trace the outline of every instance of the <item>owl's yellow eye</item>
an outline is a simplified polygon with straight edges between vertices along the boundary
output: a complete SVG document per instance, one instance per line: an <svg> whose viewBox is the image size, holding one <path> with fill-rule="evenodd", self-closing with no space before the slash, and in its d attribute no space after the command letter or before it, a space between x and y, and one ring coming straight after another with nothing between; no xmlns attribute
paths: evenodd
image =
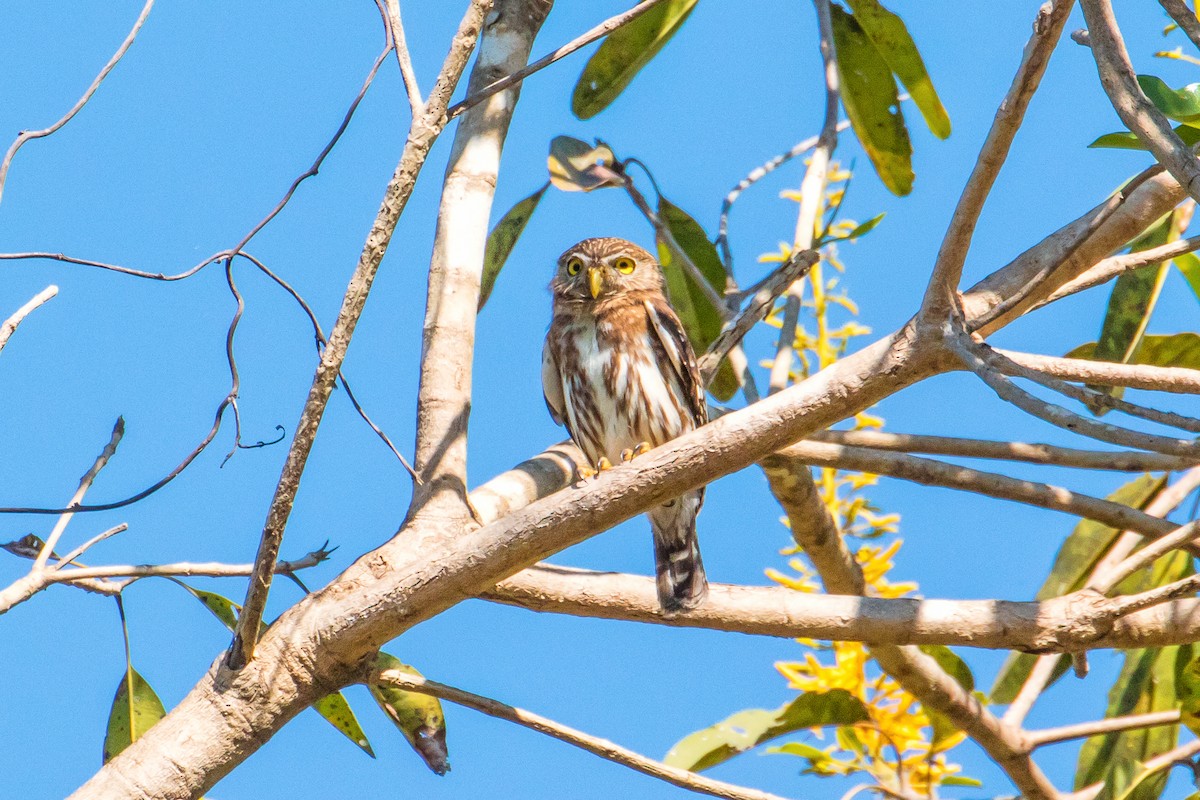
<svg viewBox="0 0 1200 800"><path fill-rule="evenodd" d="M578 275L582 268L582 261L577 258L571 258L566 265L566 271L569 276L573 276Z"/></svg>
<svg viewBox="0 0 1200 800"><path fill-rule="evenodd" d="M614 263L614 265L618 271L624 274L631 274L635 269L635 263L632 258L624 257L620 257Z"/></svg>

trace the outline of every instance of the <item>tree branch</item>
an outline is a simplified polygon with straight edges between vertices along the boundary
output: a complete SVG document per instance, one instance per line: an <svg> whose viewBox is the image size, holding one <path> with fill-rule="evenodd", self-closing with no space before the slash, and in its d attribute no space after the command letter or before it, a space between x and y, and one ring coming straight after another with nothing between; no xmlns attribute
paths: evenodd
<svg viewBox="0 0 1200 800"><path fill-rule="evenodd" d="M776 795L719 781L651 759L628 749L525 710L504 704L492 699L397 670L382 670L369 675L367 682L430 695L530 729L567 743L605 759L687 790L730 800L783 800Z"/></svg>
<svg viewBox="0 0 1200 800"><path fill-rule="evenodd" d="M240 670L252 657L259 635L259 627L284 531L316 433L377 270L432 145L446 124L445 110L449 98L463 72L491 0L472 0L455 36L452 46L422 116L412 123L403 152L365 244L314 378L265 522L251 580L227 661L229 669Z"/></svg>
<svg viewBox="0 0 1200 800"><path fill-rule="evenodd" d="M21 131L0 162L0 198L2 198L9 169L18 150L29 140L51 135L68 123L86 104L98 89L100 85L132 45L149 14L154 4L154 0L147 0L133 26L122 43L72 108L55 123L44 129L33 131Z"/></svg>
<svg viewBox="0 0 1200 800"><path fill-rule="evenodd" d="M1073 5L1073 0L1054 0L1039 9L1033 28L1033 33L1025 47L1021 62L1008 91L998 108L990 130L956 207L939 251L922 305L921 315L928 320L944 320L958 304L957 290L973 234L986 199L1005 160L1033 95L1038 87Z"/></svg>
<svg viewBox="0 0 1200 800"><path fill-rule="evenodd" d="M58 287L54 285L50 285L37 294L0 324L0 351L2 351L18 327L30 313L57 295Z"/></svg>
<svg viewBox="0 0 1200 800"><path fill-rule="evenodd" d="M1109 385L1185 394L1200 394L1200 370L1180 367L1161 367L1149 365L1133 365L1031 354L995 348L992 351L1022 366L1054 377L1093 384Z"/></svg>
<svg viewBox="0 0 1200 800"><path fill-rule="evenodd" d="M1027 732L1027 737L1032 747L1036 748L1052 744L1109 733L1178 724L1181 718L1179 710L1168 710L1110 718L1091 722L1078 723L1052 728Z"/></svg>

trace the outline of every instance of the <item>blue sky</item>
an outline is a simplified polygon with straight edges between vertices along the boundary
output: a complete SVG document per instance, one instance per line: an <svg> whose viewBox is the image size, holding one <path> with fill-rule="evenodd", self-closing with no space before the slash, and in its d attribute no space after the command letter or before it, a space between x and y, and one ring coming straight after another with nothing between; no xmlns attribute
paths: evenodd
<svg viewBox="0 0 1200 800"><path fill-rule="evenodd" d="M131 51L80 115L53 137L26 145L14 162L0 208L0 251L48 250L156 271L177 272L238 241L309 164L336 128L383 42L372 4L210 2L158 5ZM158 283L47 262L2 262L1 318L51 282L61 294L29 318L0 357L0 505L61 505L123 414L128 434L88 499L118 499L153 483L200 440L228 387L223 335L233 308L219 266L178 283ZM804 2L704 0L677 36L609 109L586 123L570 116L569 97L586 51L536 75L525 87L505 152L493 219L545 181L546 146L554 135L597 138L651 166L664 194L714 231L721 198L747 171L819 129L822 104L813 12ZM472 600L411 631L387 648L431 677L525 707L659 758L681 736L747 706L777 706L790 696L771 664L802 652L790 641L538 615ZM952 2L895 2L919 45L955 127L949 141L936 141L910 110L917 182L907 199L888 195L847 133L837 156L859 168L843 214L860 220L888 212L876 232L844 250L845 285L875 333L891 331L915 309L951 210L1026 40L1036 3L996 3L975 14ZM423 797L662 798L686 794L522 729L449 707L452 774L440 779L426 771L360 688L347 691L380 758L372 762L307 711L213 790L214 799L409 792ZM98 769L105 719L124 661L113 602L57 587L1 618L0 671L10 746L0 749L0 795L62 797ZM650 245L647 225L618 193L568 194L551 191L515 250L479 323L470 464L473 485L563 437L542 407L539 373L553 258L588 235L619 235ZM1061 44L981 221L966 267L970 283L1083 211L1149 160L1145 154L1085 149L1097 135L1119 128L1085 48ZM304 184L284 213L246 248L294 284L329 328L404 139L408 110L390 60L318 177ZM1029 598L1073 520L1059 514L885 480L870 497L903 517L896 579L919 581L925 596ZM90 555L98 563L251 560L285 447L243 451L220 467L234 435L231 425L177 482L133 508L75 518L65 538L71 544L124 520L131 528ZM284 557L296 557L329 539L341 549L305 580L320 585L394 532L408 504L409 478L338 392L329 407L283 544ZM423 291L449 131L436 147L393 241L345 364L360 400L405 452L411 450ZM9 3L0 10L0 144L22 129L46 126L72 104L124 36L141 3ZM294 426L316 362L306 319L274 285L241 264L235 272L248 307L237 338L244 438L252 443ZM194 600L165 582L142 582L126 593L135 664L169 706L178 701L227 643L228 635ZM749 470L713 484L699 526L710 579L759 584L789 539L760 472ZM970 377L951 374L887 400L878 410L895 431L1078 443L1006 406ZM732 215L737 274L746 283L764 273L754 259L791 236L795 206L777 193L798 185L803 167L795 161L743 196ZM1099 289L1032 316L996 337L1005 346L1058 354L1096 337L1107 292ZM1086 681L1065 680L1033 711L1032 726L1100 717L1118 658L1100 652ZM408 35L423 90L432 85L462 4L424 1L403 4ZM559 555L558 563L645 573L651 566L647 526L640 518ZM715 770L714 776L792 796L827 796L835 787L799 777L796 759L751 754ZM1161 18L1143 4L1117 3L1136 65L1177 85L1195 80L1195 68L1150 57L1163 46ZM560 2L533 50L549 51L627 4ZM1151 332L1196 330L1196 301L1172 275ZM1014 467L1010 471L1104 495L1125 479ZM1009 791L1002 775L976 748L955 752L990 795ZM0 539L49 531L52 517L0 518ZM1075 753L1068 744L1039 759L1060 786L1069 785ZM1003 654L964 650L980 682L988 685ZM296 589L282 581L272 594L270 617L297 600ZM197 581L198 585L241 599L239 581ZM22 575L25 563L0 558L0 584ZM754 336L750 346L765 354L769 337Z"/></svg>

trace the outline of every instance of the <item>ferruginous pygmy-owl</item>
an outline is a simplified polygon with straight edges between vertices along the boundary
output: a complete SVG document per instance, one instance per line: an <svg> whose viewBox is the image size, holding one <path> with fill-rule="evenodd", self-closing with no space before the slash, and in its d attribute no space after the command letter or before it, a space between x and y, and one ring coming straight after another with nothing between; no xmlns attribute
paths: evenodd
<svg viewBox="0 0 1200 800"><path fill-rule="evenodd" d="M664 296L662 271L653 256L638 246L618 238L588 238L561 254L550 289L553 295L553 317L543 351L542 377L545 399L553 420L566 426L575 442L596 470L607 468L619 460L628 460L708 422L705 395L692 347L681 323ZM697 540L695 520L703 501L702 487L648 511L653 534L658 595L662 609L672 612L696 607L708 591Z"/></svg>

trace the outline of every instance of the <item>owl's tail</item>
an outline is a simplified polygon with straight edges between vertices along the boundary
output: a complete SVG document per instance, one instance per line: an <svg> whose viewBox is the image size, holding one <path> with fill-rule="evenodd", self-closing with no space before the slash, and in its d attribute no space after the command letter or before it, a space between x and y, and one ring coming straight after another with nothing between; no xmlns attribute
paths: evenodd
<svg viewBox="0 0 1200 800"><path fill-rule="evenodd" d="M696 530L696 516L699 510L702 495L693 492L648 512L653 533L656 568L656 584L659 601L664 612L673 613L692 609L699 605L707 595L708 587L700 552Z"/></svg>

